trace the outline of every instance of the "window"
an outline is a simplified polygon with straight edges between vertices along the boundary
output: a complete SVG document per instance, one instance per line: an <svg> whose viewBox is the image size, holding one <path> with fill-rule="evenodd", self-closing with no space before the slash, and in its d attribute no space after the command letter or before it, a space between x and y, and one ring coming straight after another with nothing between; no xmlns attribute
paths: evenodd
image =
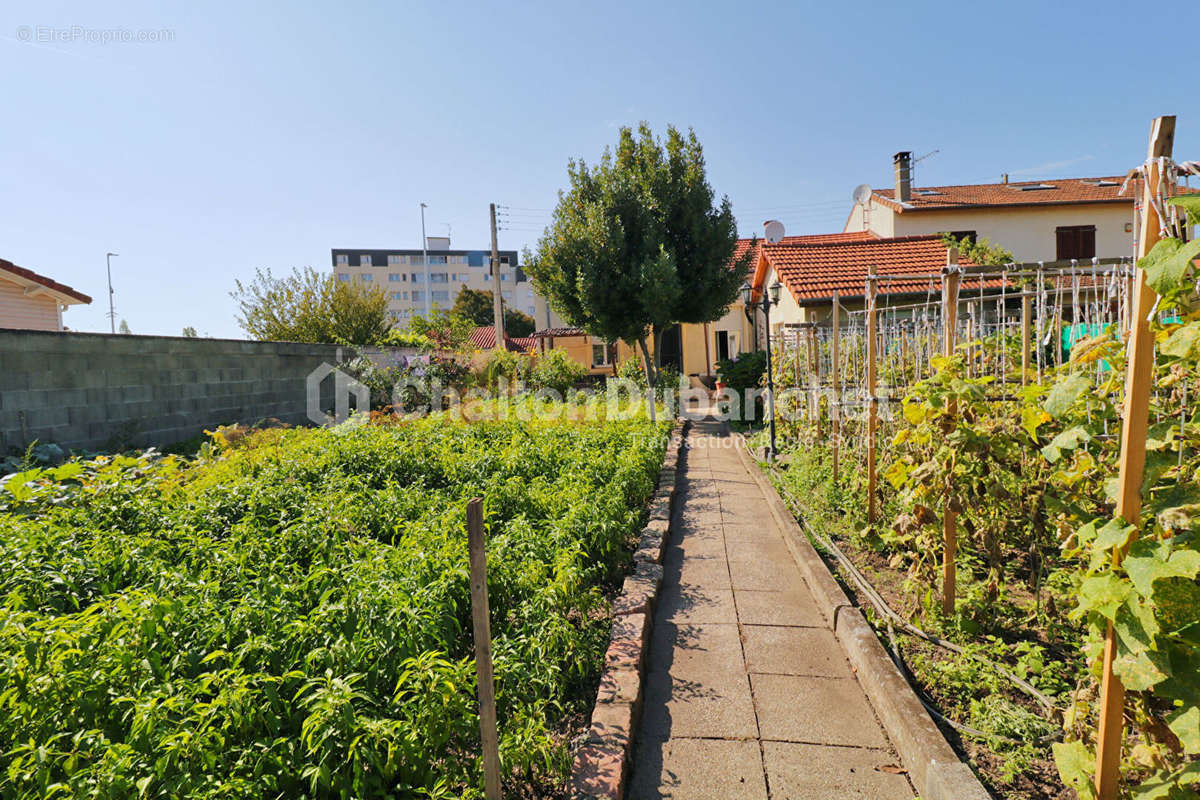
<svg viewBox="0 0 1200 800"><path fill-rule="evenodd" d="M345 282L350 280L350 275L346 273L338 273L338 280Z"/></svg>
<svg viewBox="0 0 1200 800"><path fill-rule="evenodd" d="M415 283L424 283L424 275L421 273L411 273L411 281Z"/></svg>
<svg viewBox="0 0 1200 800"><path fill-rule="evenodd" d="M435 290L431 292L431 300L436 301L445 302L449 301L449 292L446 290Z"/></svg>
<svg viewBox="0 0 1200 800"><path fill-rule="evenodd" d="M401 275L398 273L389 273L388 278L389 282L401 282Z"/></svg>
<svg viewBox="0 0 1200 800"><path fill-rule="evenodd" d="M405 291L403 293L402 291L403 299L407 300L409 297L409 292Z"/></svg>
<svg viewBox="0 0 1200 800"><path fill-rule="evenodd" d="M389 254L388 257L388 265L391 266L397 265L401 263L402 256Z"/></svg>
<svg viewBox="0 0 1200 800"><path fill-rule="evenodd" d="M389 295L392 300L401 300L403 295L399 292L393 292Z"/></svg>
<svg viewBox="0 0 1200 800"><path fill-rule="evenodd" d="M1095 257L1095 233L1096 229L1094 225L1084 226L1061 226L1056 228L1057 260L1088 259Z"/></svg>
<svg viewBox="0 0 1200 800"><path fill-rule="evenodd" d="M448 277L447 273L443 272L436 272L430 274L430 283L448 283Z"/></svg>
<svg viewBox="0 0 1200 800"><path fill-rule="evenodd" d="M337 265L348 265L348 254L337 254L335 260Z"/></svg>
<svg viewBox="0 0 1200 800"><path fill-rule="evenodd" d="M612 364L616 361L617 353L617 347L615 343L607 344L593 343L591 347L592 349L592 366L597 367L608 366Z"/></svg>
<svg viewBox="0 0 1200 800"><path fill-rule="evenodd" d="M369 273L359 274L359 277L362 282L370 282L373 280L373 276Z"/></svg>
<svg viewBox="0 0 1200 800"><path fill-rule="evenodd" d="M447 262L447 257L444 255L433 255L429 257L429 264L445 265Z"/></svg>
<svg viewBox="0 0 1200 800"><path fill-rule="evenodd" d="M424 291L412 291L411 294L411 299L414 301L424 301Z"/></svg>
<svg viewBox="0 0 1200 800"><path fill-rule="evenodd" d="M737 333L732 331L715 331L716 359L721 360L732 358L738 355L737 338Z"/></svg>
<svg viewBox="0 0 1200 800"><path fill-rule="evenodd" d="M360 256L360 266L367 267L372 266L372 255L364 254Z"/></svg>

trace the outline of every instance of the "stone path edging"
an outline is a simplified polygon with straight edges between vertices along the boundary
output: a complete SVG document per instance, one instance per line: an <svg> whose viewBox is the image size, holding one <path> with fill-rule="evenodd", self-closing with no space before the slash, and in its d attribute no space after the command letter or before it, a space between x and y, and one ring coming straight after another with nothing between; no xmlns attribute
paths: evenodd
<svg viewBox="0 0 1200 800"><path fill-rule="evenodd" d="M635 732L640 719L643 700L643 681L655 603L663 577L662 558L668 540L678 481L678 457L691 420L680 420L673 428L658 479L656 492L649 506L649 519L642 531L633 558L634 570L626 578L620 594L613 602L613 625L590 725L583 745L576 754L571 771L570 788L573 797L590 800L622 800L631 768Z"/></svg>
<svg viewBox="0 0 1200 800"><path fill-rule="evenodd" d="M883 647L860 609L852 603L750 453L743 437L737 436L739 454L761 489L790 549L805 577L822 613L827 616L857 676L923 800L991 800L991 796L966 764L961 762Z"/></svg>

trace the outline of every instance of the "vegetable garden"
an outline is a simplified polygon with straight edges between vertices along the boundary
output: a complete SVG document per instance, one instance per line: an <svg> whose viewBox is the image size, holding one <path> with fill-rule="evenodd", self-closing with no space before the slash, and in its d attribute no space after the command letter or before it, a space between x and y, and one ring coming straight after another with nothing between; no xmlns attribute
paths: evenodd
<svg viewBox="0 0 1200 800"><path fill-rule="evenodd" d="M419 420L318 429L269 429L238 439L221 435L195 459L156 455L104 457L18 473L0 491L0 745L5 755L0 790L2 797L176 798L472 797L482 790L465 519L466 499L481 496L488 533L489 586L501 760L512 795L555 795L568 769L567 732L589 709L609 633L607 593L619 578L664 456L666 425L642 420L584 422L569 404L557 419L468 422L443 414Z"/></svg>
<svg viewBox="0 0 1200 800"><path fill-rule="evenodd" d="M864 312L842 311L833 326L800 325L776 342L775 379L783 447L770 475L865 609L935 717L996 793L1009 798L1200 798L1200 421L1194 407L1200 376L1200 243L1184 237L1200 220L1200 197L1176 186L1177 178L1200 169L1171 162L1168 146L1153 151L1138 177L1141 256L1139 263L952 265L926 291L917 276L869 275Z"/></svg>

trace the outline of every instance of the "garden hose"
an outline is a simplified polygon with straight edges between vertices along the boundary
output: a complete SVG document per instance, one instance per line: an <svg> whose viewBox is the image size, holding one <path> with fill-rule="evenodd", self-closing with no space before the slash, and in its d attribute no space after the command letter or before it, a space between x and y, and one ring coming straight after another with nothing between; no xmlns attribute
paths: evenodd
<svg viewBox="0 0 1200 800"><path fill-rule="evenodd" d="M803 514L797 514L793 506L792 511L808 534L834 556L886 623L890 654L893 660L912 686L912 673L904 659L895 637L893 622L905 632L960 655L966 656L989 666L1043 706L1050 713L1061 713L1061 709L1049 698L1027 681L1021 678L1002 665L984 656L967 651L959 645L927 632L911 624L893 610L864 575L830 538L819 533L810 526ZM998 734L988 734L946 717L914 686L922 704L931 715L960 732L983 739L993 738L1014 742L1028 741ZM1047 743L1060 738L1062 731L1057 732L1036 739L1036 743Z"/></svg>

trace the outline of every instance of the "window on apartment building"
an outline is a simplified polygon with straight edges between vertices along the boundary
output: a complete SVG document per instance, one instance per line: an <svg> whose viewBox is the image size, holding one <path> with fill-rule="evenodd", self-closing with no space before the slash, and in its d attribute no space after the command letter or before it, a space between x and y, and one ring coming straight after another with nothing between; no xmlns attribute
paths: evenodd
<svg viewBox="0 0 1200 800"><path fill-rule="evenodd" d="M350 275L347 273L338 273L338 280L345 282L350 280Z"/></svg>
<svg viewBox="0 0 1200 800"><path fill-rule="evenodd" d="M1084 225L1082 226L1061 226L1056 228L1057 260L1088 259L1095 257L1095 233L1096 229L1094 225Z"/></svg>
<svg viewBox="0 0 1200 800"><path fill-rule="evenodd" d="M358 275L362 282L371 282L373 279L373 275L366 273Z"/></svg>
<svg viewBox="0 0 1200 800"><path fill-rule="evenodd" d="M435 272L430 274L430 283L448 283L448 274L444 272Z"/></svg>
<svg viewBox="0 0 1200 800"><path fill-rule="evenodd" d="M421 273L411 273L411 281L415 283L424 283L424 275Z"/></svg>
<svg viewBox="0 0 1200 800"><path fill-rule="evenodd" d="M360 266L364 267L368 267L372 266L372 255L364 254L360 256Z"/></svg>
<svg viewBox="0 0 1200 800"><path fill-rule="evenodd" d="M443 255L430 255L429 258L429 264L444 265L447 263L447 256Z"/></svg>
<svg viewBox="0 0 1200 800"><path fill-rule="evenodd" d="M414 301L424 301L424 291L412 291L411 294L411 299Z"/></svg>
<svg viewBox="0 0 1200 800"><path fill-rule="evenodd" d="M336 264L340 266L343 265L348 265L349 262L347 254L337 254L335 258Z"/></svg>
<svg viewBox="0 0 1200 800"><path fill-rule="evenodd" d="M391 299L395 300L399 300L403 299L401 292L392 292L390 295Z"/></svg>
<svg viewBox="0 0 1200 800"><path fill-rule="evenodd" d="M387 258L388 258L388 265L391 266L398 265L402 263L401 258L402 260L402 255L389 254Z"/></svg>
<svg viewBox="0 0 1200 800"><path fill-rule="evenodd" d="M449 292L446 290L435 290L431 292L431 299L436 302L449 302Z"/></svg>
<svg viewBox="0 0 1200 800"><path fill-rule="evenodd" d="M401 275L398 273L389 273L388 278L389 282L401 282Z"/></svg>
<svg viewBox="0 0 1200 800"><path fill-rule="evenodd" d="M409 297L409 292L405 291L403 293L402 291L403 299L407 300Z"/></svg>

